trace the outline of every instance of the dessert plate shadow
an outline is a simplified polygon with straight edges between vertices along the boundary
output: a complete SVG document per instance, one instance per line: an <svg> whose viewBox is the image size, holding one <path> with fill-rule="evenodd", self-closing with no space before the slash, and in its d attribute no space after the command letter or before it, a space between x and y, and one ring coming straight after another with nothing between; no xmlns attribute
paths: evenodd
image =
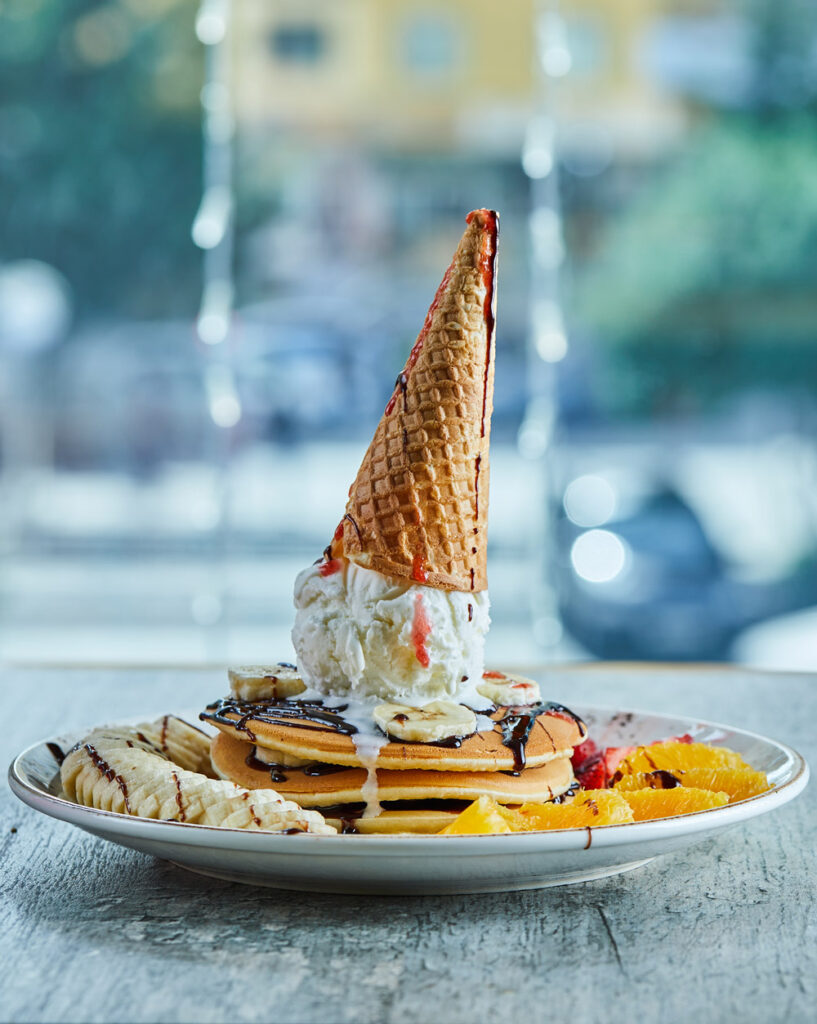
<svg viewBox="0 0 817 1024"><path fill-rule="evenodd" d="M236 882L302 891L394 895L457 894L522 890L579 882L631 870L656 857L682 849L786 804L804 790L810 770L802 756L786 745L746 731L684 717L579 706L574 709L583 717L598 745L638 744L688 732L698 741L723 745L738 751L755 768L767 773L772 789L761 795L724 807L662 820L596 828L491 836L284 835L144 819L80 806L61 796L58 768L51 744L68 749L90 729L50 738L28 747L9 767L10 788L21 800L38 811L80 827L98 837L175 863L185 869ZM186 711L178 715L195 723L198 711Z"/></svg>

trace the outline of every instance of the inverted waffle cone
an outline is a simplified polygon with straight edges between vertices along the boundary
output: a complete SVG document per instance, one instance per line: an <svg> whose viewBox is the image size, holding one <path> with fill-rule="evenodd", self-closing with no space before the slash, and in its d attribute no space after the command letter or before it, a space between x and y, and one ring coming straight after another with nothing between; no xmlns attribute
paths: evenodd
<svg viewBox="0 0 817 1024"><path fill-rule="evenodd" d="M469 215L467 227L389 401L351 489L342 528L343 551L351 560L388 576L411 579L443 590L478 591L486 589L486 536L489 490L489 446L494 374L494 280L498 218L494 211L478 210Z"/></svg>

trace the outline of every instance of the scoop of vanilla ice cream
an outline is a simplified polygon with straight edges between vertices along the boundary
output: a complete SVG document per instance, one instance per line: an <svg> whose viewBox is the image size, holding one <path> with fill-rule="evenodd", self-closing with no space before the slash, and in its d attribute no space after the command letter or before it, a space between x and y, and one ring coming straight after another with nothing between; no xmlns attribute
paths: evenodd
<svg viewBox="0 0 817 1024"><path fill-rule="evenodd" d="M490 621L488 592L470 593L445 591L388 577L342 558L336 571L324 576L318 563L298 574L294 594L296 613L292 636L300 671L306 683L319 691L362 699L375 697L419 706L441 698L454 698L474 687L481 679L484 666L484 644Z"/></svg>

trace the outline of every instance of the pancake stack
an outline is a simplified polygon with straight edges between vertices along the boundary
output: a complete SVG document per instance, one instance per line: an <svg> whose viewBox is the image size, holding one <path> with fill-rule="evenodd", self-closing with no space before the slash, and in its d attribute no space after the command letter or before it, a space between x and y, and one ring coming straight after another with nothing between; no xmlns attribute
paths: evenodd
<svg viewBox="0 0 817 1024"><path fill-rule="evenodd" d="M481 728L465 736L439 734L434 741L408 741L389 735L390 722L377 711L393 705L380 705L371 710L337 698L313 698L309 693L292 665L231 670L231 696L211 704L200 716L219 728L210 751L216 774L247 789L274 789L283 797L322 814L343 833L438 832L466 805L483 794L509 805L558 799L575 785L569 756L587 732L580 719L563 706L540 702L537 683L509 673L490 672L478 688L486 700L522 697L530 703L493 703L473 718ZM434 723L437 733L444 733L451 707L467 707L436 701L445 707ZM387 726L367 728L366 717L372 716ZM395 721L393 731L405 730L407 723Z"/></svg>

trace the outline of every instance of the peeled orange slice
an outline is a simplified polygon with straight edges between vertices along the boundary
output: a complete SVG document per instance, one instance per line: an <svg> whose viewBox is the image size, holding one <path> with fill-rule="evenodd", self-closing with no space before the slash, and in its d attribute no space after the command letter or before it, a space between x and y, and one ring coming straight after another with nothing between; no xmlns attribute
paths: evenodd
<svg viewBox="0 0 817 1024"><path fill-rule="evenodd" d="M501 806L489 797L482 796L468 807L439 834L453 835L492 834L592 827L633 822L633 814L624 795L612 790L579 791L574 799L561 804L553 803L526 803L517 808Z"/></svg>
<svg viewBox="0 0 817 1024"><path fill-rule="evenodd" d="M712 792L708 790L688 787L679 787L672 789L645 789L620 792L630 807L635 821L641 821L666 818L724 806L730 801L726 792Z"/></svg>
<svg viewBox="0 0 817 1024"><path fill-rule="evenodd" d="M661 770L624 776L616 782L614 788L621 791L631 791L645 789L669 789L681 786L727 793L731 803L765 792L770 788L765 774L751 769L722 769L694 768L687 770L676 769L673 771Z"/></svg>
<svg viewBox="0 0 817 1024"><path fill-rule="evenodd" d="M635 820L624 796L612 790L585 790L578 792L574 799L561 803L527 803L515 810L501 806L500 812L510 824L513 831L535 831L556 829L579 828L628 823Z"/></svg>
<svg viewBox="0 0 817 1024"><path fill-rule="evenodd" d="M725 769L746 769L751 768L739 754L726 748L700 743L667 742L639 747L631 754L622 759L617 767L616 776L621 776L658 770L667 770L671 772L676 769L687 771L697 768L714 770Z"/></svg>
<svg viewBox="0 0 817 1024"><path fill-rule="evenodd" d="M503 810L491 797L481 796L464 810L448 825L438 834L451 835L501 834L514 831L501 812Z"/></svg>

